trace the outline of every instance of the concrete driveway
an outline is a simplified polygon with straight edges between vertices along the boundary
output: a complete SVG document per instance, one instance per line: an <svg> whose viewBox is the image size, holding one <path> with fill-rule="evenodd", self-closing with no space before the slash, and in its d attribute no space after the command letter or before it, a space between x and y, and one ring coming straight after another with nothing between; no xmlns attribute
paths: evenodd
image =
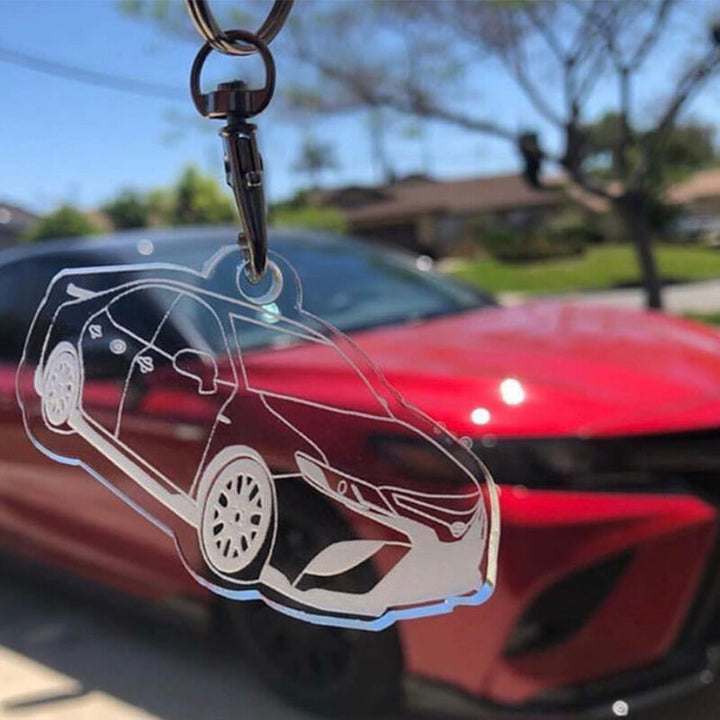
<svg viewBox="0 0 720 720"><path fill-rule="evenodd" d="M47 720L215 720L281 720L305 720L309 716L288 707L265 691L238 658L209 638L203 624L177 619L163 620L133 602L95 591L91 586L61 582L58 588L55 577L48 578L36 568L29 572L18 569L15 564L2 557L0 567L0 719Z"/></svg>
<svg viewBox="0 0 720 720"><path fill-rule="evenodd" d="M0 556L0 720L307 720L312 717L289 707L271 695L257 682L239 656L221 647L205 632L203 623L157 616L134 602L99 592L91 586L58 582L44 570L19 568L16 562ZM662 708L647 712L630 712L628 716L640 720L716 720L720 715L720 685L714 685L701 692L665 703ZM441 696L429 697L411 684L409 692L413 710L386 720L439 720L494 717Z"/></svg>
<svg viewBox="0 0 720 720"><path fill-rule="evenodd" d="M707 281L666 286L663 297L667 311L675 314L720 312L720 280ZM638 289L615 289L604 291L562 294L542 297L618 307L644 308L644 293ZM516 304L525 301L531 297L522 293L500 293L500 300L507 304Z"/></svg>

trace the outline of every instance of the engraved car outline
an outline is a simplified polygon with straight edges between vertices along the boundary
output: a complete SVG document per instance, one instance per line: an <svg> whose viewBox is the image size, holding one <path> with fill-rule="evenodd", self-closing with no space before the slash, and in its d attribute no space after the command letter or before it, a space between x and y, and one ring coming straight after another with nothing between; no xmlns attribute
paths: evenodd
<svg viewBox="0 0 720 720"><path fill-rule="evenodd" d="M226 448L208 459L204 454L189 492L160 481L151 464L127 446L84 412L82 405L84 378L82 342L85 335L97 335L95 319L122 295L141 289L168 289L200 302L212 312L223 334L236 384L214 420L217 426L239 388L259 394L268 410L277 414L265 400L274 394L252 388L243 372L242 348L235 337L237 352L231 352L227 334L233 315L218 313L217 306L236 308L258 310L253 301L219 295L206 284L218 263L233 250L226 247L214 256L201 272L168 264L116 266L64 270L53 278L32 322L17 375L17 396L28 436L41 451L60 462L78 464L174 539L182 561L197 581L219 595L240 600L259 598L281 611L315 623L379 630L399 619L445 613L460 605L480 604L488 599L494 589L499 537L499 512L497 491L489 474L466 447L461 450L476 461L482 481L435 439L414 425L394 415L375 378L370 380L360 365L367 360L346 336L301 309L299 280L297 309L307 325L282 315L272 320L273 327L280 320L307 341L331 344L362 379L387 413L387 417L370 419L404 425L413 436L438 448L473 487L474 508L447 526L455 541L441 542L431 526L415 519L423 513L437 521L436 502L459 497L455 494L424 494L391 485L379 489L380 504L363 496L364 481L333 466L310 438L306 438L319 452L295 451L299 474L308 486L340 503L351 512L369 517L407 536L407 553L369 592L354 594L321 589L301 590L299 584L302 575L325 572L328 563L338 574L373 556L381 541L359 539L331 545L312 559L296 578L290 579L271 565L276 526L261 514L257 534L264 549L259 555L254 537L245 540L257 550L244 567L259 565L250 579L223 570L207 533L210 511L217 517L219 499L208 511L210 497L218 497L221 473L247 473L257 489L253 495L274 510L276 479L259 452L240 443ZM197 533L202 556L211 571L209 575L189 563L179 541L177 528L165 525L80 458L58 455L35 436L27 410L28 400L40 401L45 428L57 434L77 434ZM105 301L100 311L87 317L75 343L52 340L56 322L66 308ZM150 275L96 292L82 288L82 278L92 273ZM39 332L43 337L31 385L38 398L28 398L27 384L20 380L28 372L31 350L39 348ZM318 403L309 403L327 411L357 413ZM450 435L422 415L434 434ZM40 320L51 309L53 318L44 329ZM415 518L401 513L410 503ZM138 351L131 365L145 357ZM116 427L122 425L120 408ZM242 492L238 478L236 492Z"/></svg>

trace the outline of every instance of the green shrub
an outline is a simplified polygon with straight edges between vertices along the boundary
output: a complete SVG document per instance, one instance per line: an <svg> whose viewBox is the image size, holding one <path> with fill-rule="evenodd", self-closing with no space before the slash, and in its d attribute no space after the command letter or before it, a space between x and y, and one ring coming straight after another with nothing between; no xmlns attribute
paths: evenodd
<svg viewBox="0 0 720 720"><path fill-rule="evenodd" d="M150 223L150 209L146 197L132 189L124 189L101 208L111 220L115 230L147 227Z"/></svg>
<svg viewBox="0 0 720 720"><path fill-rule="evenodd" d="M294 227L341 233L347 231L347 224L342 215L335 208L308 206L294 208L286 206L272 208L270 214L270 224L276 227Z"/></svg>
<svg viewBox="0 0 720 720"><path fill-rule="evenodd" d="M235 205L231 193L221 186L215 176L203 173L191 165L186 167L173 188L171 205L172 213L170 220L173 225L220 225L237 221L237 215Z"/></svg>
<svg viewBox="0 0 720 720"><path fill-rule="evenodd" d="M586 249L588 238L586 231L573 226L556 228L548 228L523 232L502 228L486 229L478 239L481 246L491 257L504 262L524 262L579 255Z"/></svg>
<svg viewBox="0 0 720 720"><path fill-rule="evenodd" d="M48 239L76 237L101 233L103 229L84 213L73 206L63 205L41 219L25 234L24 241L36 241Z"/></svg>

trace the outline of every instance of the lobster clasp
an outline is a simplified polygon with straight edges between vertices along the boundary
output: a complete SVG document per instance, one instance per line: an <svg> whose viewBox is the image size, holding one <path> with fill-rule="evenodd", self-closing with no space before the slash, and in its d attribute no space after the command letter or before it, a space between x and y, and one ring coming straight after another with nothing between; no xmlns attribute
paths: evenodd
<svg viewBox="0 0 720 720"><path fill-rule="evenodd" d="M263 165L256 141L256 126L243 121L231 121L219 132L224 144L226 177L228 185L232 188L245 233L240 236L240 242L246 255L246 269L251 282L259 281L266 269L268 247L265 202L263 182Z"/></svg>
<svg viewBox="0 0 720 720"><path fill-rule="evenodd" d="M240 234L238 240L245 256L245 271L250 282L257 283L266 271L268 246L263 178L263 164L256 142L256 126L247 122L249 118L258 114L267 107L273 95L275 86L275 64L267 45L255 34L240 30L228 30L222 35L225 40L233 43L244 42L259 52L265 67L265 84L260 88L250 88L240 80L222 83L213 92L203 93L200 86L201 73L205 62L214 47L209 41L198 52L192 66L190 86L193 101L199 113L205 117L227 120L227 124L220 132L224 144L226 177L232 189L243 226L244 232ZM242 54L249 51L238 46Z"/></svg>

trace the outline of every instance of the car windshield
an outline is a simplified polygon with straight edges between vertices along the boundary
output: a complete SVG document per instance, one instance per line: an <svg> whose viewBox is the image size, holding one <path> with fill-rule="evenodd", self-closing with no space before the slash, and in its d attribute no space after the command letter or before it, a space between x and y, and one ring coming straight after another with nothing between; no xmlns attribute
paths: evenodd
<svg viewBox="0 0 720 720"><path fill-rule="evenodd" d="M445 278L431 271L418 269L411 258L393 254L349 239L329 237L315 238L298 238L280 237L271 239L271 248L288 260L298 272L303 285L303 308L346 332L385 325L400 324L486 306L492 304L491 300L475 291ZM191 243L158 243L152 256L153 261L170 262L199 269L211 253L212 245L201 241ZM219 292L232 296L238 295L236 287L217 287ZM218 277L218 283L227 283L230 276Z"/></svg>

